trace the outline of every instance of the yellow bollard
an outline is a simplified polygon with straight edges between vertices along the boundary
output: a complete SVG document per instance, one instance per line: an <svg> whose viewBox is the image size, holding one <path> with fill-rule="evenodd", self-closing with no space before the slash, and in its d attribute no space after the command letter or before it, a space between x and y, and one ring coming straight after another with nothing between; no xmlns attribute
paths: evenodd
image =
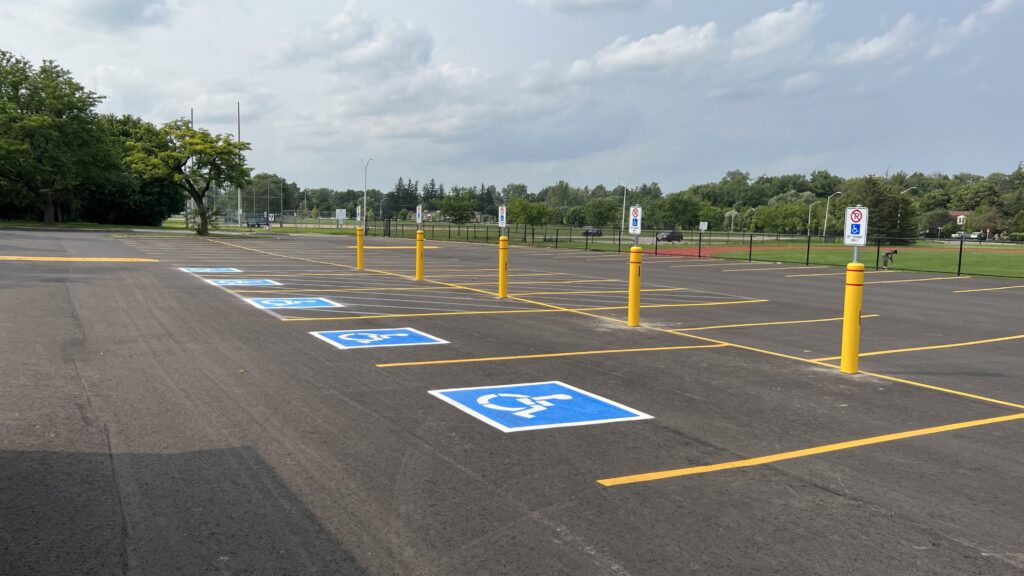
<svg viewBox="0 0 1024 576"><path fill-rule="evenodd" d="M499 236L499 249L498 292L499 298L507 298L508 294L508 236Z"/></svg>
<svg viewBox="0 0 1024 576"><path fill-rule="evenodd" d="M860 339L860 320L862 308L864 268L864 263L854 262L847 265L841 352L840 371L849 374L856 374L858 370Z"/></svg>
<svg viewBox="0 0 1024 576"><path fill-rule="evenodd" d="M641 272L642 255L643 249L637 246L630 248L630 262L628 292L628 319L627 323L629 327L634 327L639 326L639 320Z"/></svg>
<svg viewBox="0 0 1024 576"><path fill-rule="evenodd" d="M416 237L415 260L415 280L423 280L423 262L424 240L424 230L416 230Z"/></svg>
<svg viewBox="0 0 1024 576"><path fill-rule="evenodd" d="M356 269L361 271L364 267L364 229L360 226L356 231Z"/></svg>

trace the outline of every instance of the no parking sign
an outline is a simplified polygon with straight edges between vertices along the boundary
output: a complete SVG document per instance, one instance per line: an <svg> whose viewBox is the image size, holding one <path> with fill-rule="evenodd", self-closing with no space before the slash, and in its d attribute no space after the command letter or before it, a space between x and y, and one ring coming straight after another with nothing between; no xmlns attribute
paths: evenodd
<svg viewBox="0 0 1024 576"><path fill-rule="evenodd" d="M868 213L868 208L861 206L846 208L845 223L844 244L852 246L865 246L867 241Z"/></svg>
<svg viewBox="0 0 1024 576"><path fill-rule="evenodd" d="M630 208L629 219L629 234L636 236L641 234L642 214L642 206L633 206Z"/></svg>

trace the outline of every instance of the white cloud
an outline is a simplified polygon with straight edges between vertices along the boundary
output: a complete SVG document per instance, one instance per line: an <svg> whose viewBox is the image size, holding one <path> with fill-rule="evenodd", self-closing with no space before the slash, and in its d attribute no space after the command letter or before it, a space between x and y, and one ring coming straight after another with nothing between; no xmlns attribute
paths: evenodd
<svg viewBox="0 0 1024 576"><path fill-rule="evenodd" d="M786 92L795 92L807 90L817 87L821 84L820 76L815 72L812 71L788 77L783 84L783 90Z"/></svg>
<svg viewBox="0 0 1024 576"><path fill-rule="evenodd" d="M527 5L541 8L548 11L563 12L585 12L608 11L625 11L639 9L653 3L655 0L523 0Z"/></svg>
<svg viewBox="0 0 1024 576"><path fill-rule="evenodd" d="M586 77L639 69L652 69L667 68L694 58L707 52L715 43L717 26L715 22L710 22L701 26L676 26L663 33L650 35L634 41L624 36L599 51L589 60L578 60L573 63L570 70L570 77L578 79Z"/></svg>
<svg viewBox="0 0 1024 576"><path fill-rule="evenodd" d="M918 33L916 22L912 14L905 14L889 32L866 40L862 38L845 47L841 47L837 62L843 64L856 64L870 62L895 56L904 52L913 44Z"/></svg>
<svg viewBox="0 0 1024 576"><path fill-rule="evenodd" d="M927 53L928 57L936 57L944 55L952 51L959 45L998 16L1010 8L1017 0L992 0L985 4L977 11L969 14L955 26L944 26L937 31Z"/></svg>
<svg viewBox="0 0 1024 576"><path fill-rule="evenodd" d="M735 31L732 37L733 47L730 55L735 59L743 59L759 56L766 53L798 42L804 39L823 13L823 3L801 0L788 8L767 13L751 21Z"/></svg>

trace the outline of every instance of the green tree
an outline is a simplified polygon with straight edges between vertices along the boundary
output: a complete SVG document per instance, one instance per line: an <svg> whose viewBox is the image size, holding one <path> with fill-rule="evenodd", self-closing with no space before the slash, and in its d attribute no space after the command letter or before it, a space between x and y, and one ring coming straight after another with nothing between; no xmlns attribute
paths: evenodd
<svg viewBox="0 0 1024 576"><path fill-rule="evenodd" d="M181 119L167 123L160 128L161 142L136 142L132 144L132 151L127 160L135 172L147 178L168 178L185 191L195 203L199 220L196 234L207 235L209 231L209 221L211 213L206 204L207 193L212 189L230 186L245 186L251 172L245 163L244 152L250 149L249 143L236 141L229 135L212 135L206 130L193 128L187 120Z"/></svg>
<svg viewBox="0 0 1024 576"><path fill-rule="evenodd" d="M540 225L544 223L549 219L551 212L551 208L542 203L529 201L525 198L520 197L513 200L508 204L508 215L511 222L519 223L534 226Z"/></svg>
<svg viewBox="0 0 1024 576"><path fill-rule="evenodd" d="M477 199L473 188L469 188L453 187L445 198L441 201L440 206L441 213L445 216L449 218L451 222L459 224L465 223L473 220Z"/></svg>
<svg viewBox="0 0 1024 576"><path fill-rule="evenodd" d="M585 223L590 226L598 228L603 228L613 224L617 219L622 208L615 199L611 197L600 197L591 199L583 207L582 212Z"/></svg>

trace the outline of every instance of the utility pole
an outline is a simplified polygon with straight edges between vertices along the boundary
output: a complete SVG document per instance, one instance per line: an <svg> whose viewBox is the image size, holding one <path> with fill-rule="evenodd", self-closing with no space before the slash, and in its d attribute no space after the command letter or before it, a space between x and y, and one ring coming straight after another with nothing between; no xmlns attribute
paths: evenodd
<svg viewBox="0 0 1024 576"><path fill-rule="evenodd" d="M362 217L363 221L362 224L364 230L366 229L367 215L367 173L370 162L374 159L370 158L365 161L364 166L364 191L363 204Z"/></svg>
<svg viewBox="0 0 1024 576"><path fill-rule="evenodd" d="M237 216L239 229L243 226L242 221L242 201L241 190L239 186L236 186L237 196L238 201ZM241 143L240 130L240 101L236 101L236 134L237 142Z"/></svg>

